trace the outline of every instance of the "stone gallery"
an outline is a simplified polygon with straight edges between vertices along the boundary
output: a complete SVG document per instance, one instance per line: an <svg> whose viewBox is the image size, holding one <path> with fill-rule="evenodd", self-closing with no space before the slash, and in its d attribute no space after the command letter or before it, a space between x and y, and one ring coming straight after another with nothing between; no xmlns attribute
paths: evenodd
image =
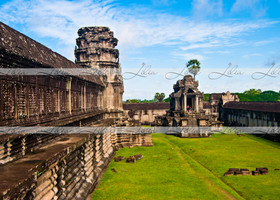
<svg viewBox="0 0 280 200"><path fill-rule="evenodd" d="M40 131L30 134L26 132L18 134L1 133L0 138L0 199L85 199L96 187L117 149L127 146L152 146L151 134L119 133L109 129L100 134L96 133L86 134L40 134ZM92 127L128 126L135 125L124 112L122 104L123 82L120 73L106 73L99 75L45 75L2 75L0 81L0 123L2 127L24 126L33 127L79 127L83 126ZM1 68L11 69L15 68L32 69L95 69L102 71L116 72L120 71L118 50L114 48L118 41L108 27L92 27L82 28L78 30L77 46L75 50L76 64L4 24L0 22L0 60Z"/></svg>

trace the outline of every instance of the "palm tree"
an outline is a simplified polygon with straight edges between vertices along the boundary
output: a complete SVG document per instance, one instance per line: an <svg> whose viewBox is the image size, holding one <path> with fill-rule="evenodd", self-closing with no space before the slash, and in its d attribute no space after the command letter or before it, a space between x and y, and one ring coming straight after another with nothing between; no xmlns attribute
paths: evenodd
<svg viewBox="0 0 280 200"><path fill-rule="evenodd" d="M189 72L194 75L194 80L195 78L195 77L198 73L200 70L200 62L196 59L191 59L193 60L189 60L186 64L186 68L187 67Z"/></svg>
<svg viewBox="0 0 280 200"><path fill-rule="evenodd" d="M163 93L156 93L154 98L156 102L163 102L164 98L165 98L165 94Z"/></svg>

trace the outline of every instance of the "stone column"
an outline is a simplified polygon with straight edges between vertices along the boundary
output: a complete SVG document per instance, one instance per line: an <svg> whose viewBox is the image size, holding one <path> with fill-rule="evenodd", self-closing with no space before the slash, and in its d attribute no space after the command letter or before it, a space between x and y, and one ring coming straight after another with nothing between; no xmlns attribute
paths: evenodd
<svg viewBox="0 0 280 200"><path fill-rule="evenodd" d="M39 110L38 115L41 114L41 110L40 99L39 87L38 82L38 76L36 76L36 82L35 93L36 101L35 99L36 103L35 104L36 106Z"/></svg>
<svg viewBox="0 0 280 200"><path fill-rule="evenodd" d="M79 99L77 100L81 101L79 103L79 110L82 111L83 111L84 107L84 86L82 85L80 86Z"/></svg>
<svg viewBox="0 0 280 200"><path fill-rule="evenodd" d="M3 111L4 97L3 82L4 81L0 80L0 123L3 119L3 113L4 115Z"/></svg>
<svg viewBox="0 0 280 200"><path fill-rule="evenodd" d="M60 100L61 96L61 92L59 88L57 91L57 112L59 112L60 114L61 108L61 98Z"/></svg>
<svg viewBox="0 0 280 200"><path fill-rule="evenodd" d="M196 96L195 99L195 111L198 112L199 111L198 106L198 96Z"/></svg>
<svg viewBox="0 0 280 200"><path fill-rule="evenodd" d="M14 88L12 89L14 89L13 93L14 97L13 95L14 101L14 105L15 119L18 119L18 106L17 108L18 104L17 101L18 103L17 92L17 84L14 84Z"/></svg>
<svg viewBox="0 0 280 200"><path fill-rule="evenodd" d="M71 96L71 84L72 78L70 78L67 83L68 98L68 105L69 113L71 114L72 113L72 109Z"/></svg>
<svg viewBox="0 0 280 200"><path fill-rule="evenodd" d="M29 93L31 92L30 89L30 85L26 85L26 87L21 88L26 91L25 94L25 103L26 101L25 106L25 113L27 116L28 119L29 117L29 113L30 115L29 110L29 102L30 104L29 100L29 96L30 98Z"/></svg>
<svg viewBox="0 0 280 200"><path fill-rule="evenodd" d="M84 89L83 92L83 101L84 105L83 108L84 106L84 111L88 110L87 109L87 102L86 95L87 97L86 92L86 85L84 85L83 88Z"/></svg>
<svg viewBox="0 0 280 200"><path fill-rule="evenodd" d="M185 94L183 94L184 101L183 102L183 107L184 105L183 109L185 113L187 110L187 95Z"/></svg>
<svg viewBox="0 0 280 200"><path fill-rule="evenodd" d="M99 90L97 93L97 109L100 109L101 103L101 95ZM98 90L98 89L99 88L95 89Z"/></svg>
<svg viewBox="0 0 280 200"><path fill-rule="evenodd" d="M104 103L103 98L103 92L101 91L97 92L99 93L99 109L103 109L104 108L103 101Z"/></svg>

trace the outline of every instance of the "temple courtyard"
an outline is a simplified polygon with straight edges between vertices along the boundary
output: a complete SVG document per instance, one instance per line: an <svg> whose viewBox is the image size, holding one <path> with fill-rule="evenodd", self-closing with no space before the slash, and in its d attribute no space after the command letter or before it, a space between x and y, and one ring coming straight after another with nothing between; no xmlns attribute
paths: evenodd
<svg viewBox="0 0 280 200"><path fill-rule="evenodd" d="M112 161L103 178L100 184L94 193L91 199L279 199L280 193L280 162L279 158L280 152L280 144L256 136L250 135L222 134L217 133L208 138L180 138L172 135L158 134L152 134L153 147L144 147L124 148L117 151L116 156L122 156L127 157L141 153L144 157L134 163L128 163L124 160L117 162ZM259 167L267 167L269 172L267 175L229 176L224 176L224 173L230 168L246 168L252 171Z"/></svg>

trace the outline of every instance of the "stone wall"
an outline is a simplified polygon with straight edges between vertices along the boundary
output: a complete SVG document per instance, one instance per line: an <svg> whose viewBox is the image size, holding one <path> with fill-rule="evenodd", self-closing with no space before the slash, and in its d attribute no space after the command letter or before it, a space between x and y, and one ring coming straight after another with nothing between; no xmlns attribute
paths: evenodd
<svg viewBox="0 0 280 200"><path fill-rule="evenodd" d="M154 124L156 115L157 116L161 116L165 115L167 110L169 110L170 106L171 105L167 102L160 102L156 103L124 103L123 105L124 111L126 111L128 115L131 119L139 121L142 124Z"/></svg>
<svg viewBox="0 0 280 200"><path fill-rule="evenodd" d="M280 102L228 102L223 106L222 111L222 118L225 124L225 125L232 126L252 126L275 127L279 127L280 125Z"/></svg>
<svg viewBox="0 0 280 200"><path fill-rule="evenodd" d="M238 95L232 94L228 91L225 93L211 93L209 98L210 106L210 113L217 119L222 120L221 115L222 108L225 103L233 101L238 102L239 102L239 99Z"/></svg>
<svg viewBox="0 0 280 200"><path fill-rule="evenodd" d="M101 135L92 135L85 138L85 142L51 166L43 173L38 178L34 194L34 199L85 199L88 194L96 187L111 160L114 155L113 145L111 139L112 135L109 133Z"/></svg>
<svg viewBox="0 0 280 200"><path fill-rule="evenodd" d="M61 137L55 141L46 145L39 150L16 161L9 170L7 175L7 167L0 167L0 199L85 199L96 188L114 155L116 150L122 147L145 146L152 146L151 134L128 134L107 133L103 134L81 135L68 135Z"/></svg>
<svg viewBox="0 0 280 200"><path fill-rule="evenodd" d="M133 115L132 118L132 119L137 120L139 120L141 124L154 124L155 118L157 116L161 116L166 114L166 110L164 109L144 109L142 110L136 110Z"/></svg>

